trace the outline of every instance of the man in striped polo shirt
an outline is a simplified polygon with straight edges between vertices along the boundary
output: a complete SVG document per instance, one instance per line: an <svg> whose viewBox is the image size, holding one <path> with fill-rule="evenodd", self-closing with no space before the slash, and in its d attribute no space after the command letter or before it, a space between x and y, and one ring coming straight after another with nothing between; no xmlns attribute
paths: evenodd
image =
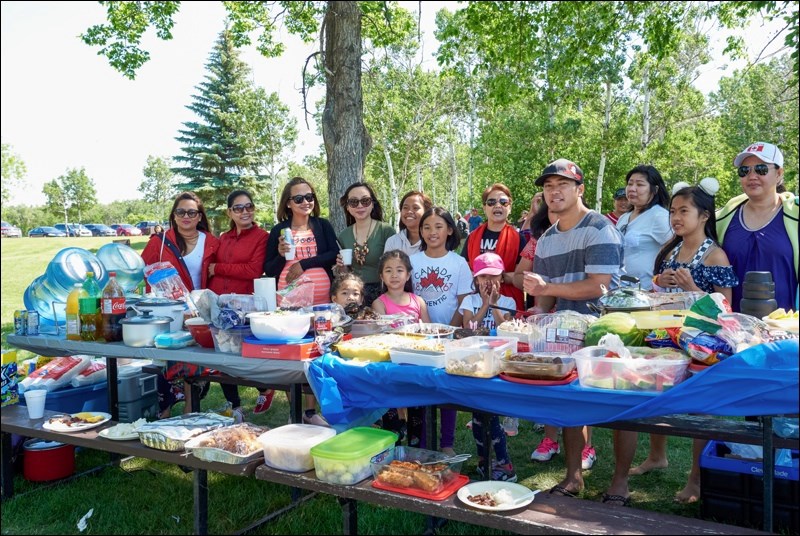
<svg viewBox="0 0 800 536"><path fill-rule="evenodd" d="M602 287L612 289L618 286L623 260L622 236L605 216L583 205L584 174L576 164L566 159L559 159L548 165L534 183L543 188L545 202L558 221L538 239L533 265L536 273L526 272L524 278L524 291L536 298L536 311L542 313L550 311L554 304L558 311L571 310L589 314L588 302L595 302L603 294ZM591 444L590 428L584 437L584 427L563 428L563 438L567 471L565 479L551 489L551 493L574 496L584 487L581 470L591 468L596 456ZM546 460L548 456L536 456L541 445L532 455L533 460ZM558 452L557 444L551 439L553 454Z"/></svg>

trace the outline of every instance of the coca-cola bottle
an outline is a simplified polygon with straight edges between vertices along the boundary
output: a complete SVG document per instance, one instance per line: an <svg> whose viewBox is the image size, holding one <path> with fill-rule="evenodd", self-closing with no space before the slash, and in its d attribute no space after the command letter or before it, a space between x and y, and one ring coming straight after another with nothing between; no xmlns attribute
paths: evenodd
<svg viewBox="0 0 800 536"><path fill-rule="evenodd" d="M109 272L109 280L102 292L101 305L103 338L108 342L122 341L122 326L121 321L126 317L126 304L124 291L116 279L116 272Z"/></svg>

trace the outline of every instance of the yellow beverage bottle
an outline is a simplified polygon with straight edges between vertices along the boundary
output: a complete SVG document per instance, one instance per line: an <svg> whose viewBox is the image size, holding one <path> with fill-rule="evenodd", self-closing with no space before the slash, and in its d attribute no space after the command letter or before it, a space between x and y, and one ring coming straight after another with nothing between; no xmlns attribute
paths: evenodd
<svg viewBox="0 0 800 536"><path fill-rule="evenodd" d="M67 298L65 314L66 314L66 339L81 341L79 307L79 300L86 297L87 293L83 288L81 283L75 283Z"/></svg>

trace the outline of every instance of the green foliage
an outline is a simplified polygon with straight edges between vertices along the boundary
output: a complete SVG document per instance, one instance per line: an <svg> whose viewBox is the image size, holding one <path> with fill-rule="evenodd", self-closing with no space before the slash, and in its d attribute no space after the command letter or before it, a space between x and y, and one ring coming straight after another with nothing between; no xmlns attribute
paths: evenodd
<svg viewBox="0 0 800 536"><path fill-rule="evenodd" d="M10 144L2 143L2 181L0 184L0 198L4 206L10 199L10 188L19 185L24 184L25 176L27 172L26 165L20 156L12 152L12 148Z"/></svg>
<svg viewBox="0 0 800 536"><path fill-rule="evenodd" d="M171 205L172 200L176 194L175 181L175 177L171 169L171 163L169 158L148 155L147 163L143 170L144 179L138 189L143 195L144 201L154 204L153 211L157 213L163 213L168 211Z"/></svg>
<svg viewBox="0 0 800 536"><path fill-rule="evenodd" d="M46 197L47 210L56 217L63 217L63 223L83 221L85 213L97 203L94 182L86 175L85 168L79 169L68 169L66 174L50 181L44 185L43 192Z"/></svg>

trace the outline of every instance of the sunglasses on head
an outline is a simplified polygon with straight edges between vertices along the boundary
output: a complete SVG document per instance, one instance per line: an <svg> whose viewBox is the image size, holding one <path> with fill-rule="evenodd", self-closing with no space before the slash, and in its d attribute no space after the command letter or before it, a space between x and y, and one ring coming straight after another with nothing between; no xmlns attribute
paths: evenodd
<svg viewBox="0 0 800 536"><path fill-rule="evenodd" d="M511 200L507 198L503 198L495 199L490 198L485 201L485 205L492 207L499 203L500 205L504 207L510 204Z"/></svg>
<svg viewBox="0 0 800 536"><path fill-rule="evenodd" d="M757 175L763 176L767 174L769 170L769 165L764 163L748 166L744 165L739 167L737 171L739 176L743 178L749 174L751 169L754 170ZM776 167L777 170L777 164Z"/></svg>
<svg viewBox="0 0 800 536"><path fill-rule="evenodd" d="M232 206L231 209L234 213L240 214L244 211L251 212L255 212L255 205L249 202L244 204L237 204Z"/></svg>
<svg viewBox="0 0 800 536"><path fill-rule="evenodd" d="M174 210L174 214L179 217L189 216L189 218L193 218L197 217L200 213L198 210L192 209L187 210L182 208L178 208Z"/></svg>
<svg viewBox="0 0 800 536"><path fill-rule="evenodd" d="M295 195L290 198L294 203L299 205L304 201L310 203L315 201L315 197L313 193L309 193L302 195Z"/></svg>
<svg viewBox="0 0 800 536"><path fill-rule="evenodd" d="M347 205L352 208L358 207L360 202L362 207L369 207L373 201L371 197L366 196L359 199L355 198L349 198L347 201Z"/></svg>

